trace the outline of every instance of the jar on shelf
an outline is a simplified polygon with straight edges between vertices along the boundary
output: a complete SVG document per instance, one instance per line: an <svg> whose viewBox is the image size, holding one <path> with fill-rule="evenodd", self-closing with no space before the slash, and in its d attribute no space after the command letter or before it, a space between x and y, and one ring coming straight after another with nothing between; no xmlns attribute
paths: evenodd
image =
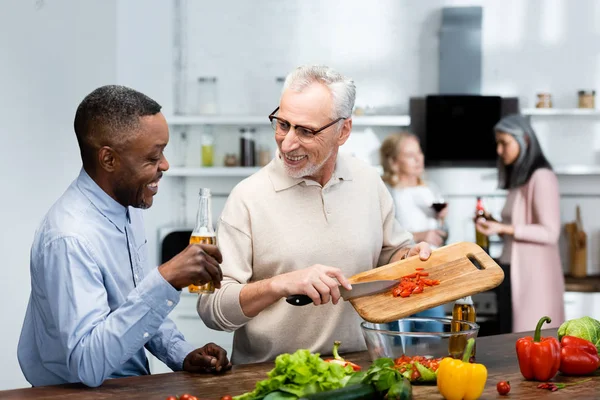
<svg viewBox="0 0 600 400"><path fill-rule="evenodd" d="M224 166L227 167L233 167L237 166L238 162L237 156L236 155L231 153L227 153L224 157Z"/></svg>
<svg viewBox="0 0 600 400"><path fill-rule="evenodd" d="M538 93L537 96L536 108L552 108L552 104L551 95L550 93Z"/></svg>
<svg viewBox="0 0 600 400"><path fill-rule="evenodd" d="M270 135L268 136L263 134L259 134L258 142L257 161L257 165L263 167L267 165L271 161L273 157L271 150L271 139Z"/></svg>
<svg viewBox="0 0 600 400"><path fill-rule="evenodd" d="M214 115L218 113L217 88L217 77L198 77L197 98L197 113L200 115Z"/></svg>
<svg viewBox="0 0 600 400"><path fill-rule="evenodd" d="M595 91L593 90L589 91L581 90L578 93L578 108L591 109L595 109Z"/></svg>
<svg viewBox="0 0 600 400"><path fill-rule="evenodd" d="M210 167L214 166L214 138L213 127L209 125L206 125L203 130L201 137L201 163L203 167Z"/></svg>

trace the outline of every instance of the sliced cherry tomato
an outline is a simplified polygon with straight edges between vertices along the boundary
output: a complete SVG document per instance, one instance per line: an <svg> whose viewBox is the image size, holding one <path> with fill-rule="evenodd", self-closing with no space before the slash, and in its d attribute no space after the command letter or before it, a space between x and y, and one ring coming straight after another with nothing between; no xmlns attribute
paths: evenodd
<svg viewBox="0 0 600 400"><path fill-rule="evenodd" d="M418 370L418 369L415 368L412 373L411 376L410 381L417 381L421 376Z"/></svg>
<svg viewBox="0 0 600 400"><path fill-rule="evenodd" d="M507 395L510 391L510 382L506 381L501 381L497 383L497 390L500 395Z"/></svg>
<svg viewBox="0 0 600 400"><path fill-rule="evenodd" d="M224 395L226 396L222 396L220 400L232 400L232 396L228 395Z"/></svg>

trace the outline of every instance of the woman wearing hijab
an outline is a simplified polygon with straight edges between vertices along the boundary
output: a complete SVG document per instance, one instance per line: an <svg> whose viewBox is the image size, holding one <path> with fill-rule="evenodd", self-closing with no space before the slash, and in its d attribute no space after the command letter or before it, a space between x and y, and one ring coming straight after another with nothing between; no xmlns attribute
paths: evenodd
<svg viewBox="0 0 600 400"><path fill-rule="evenodd" d="M560 218L560 200L557 177L543 153L532 127L524 116L513 114L503 118L494 127L497 146L499 187L508 190L506 201L501 214L502 222L480 219L476 223L476 229L486 235L499 234L505 243L499 261L505 272L504 282L497 288L498 315L501 333L526 331L533 330L540 317L549 316L552 321L547 327L558 327L564 320L564 278L558 246L561 225Z"/></svg>

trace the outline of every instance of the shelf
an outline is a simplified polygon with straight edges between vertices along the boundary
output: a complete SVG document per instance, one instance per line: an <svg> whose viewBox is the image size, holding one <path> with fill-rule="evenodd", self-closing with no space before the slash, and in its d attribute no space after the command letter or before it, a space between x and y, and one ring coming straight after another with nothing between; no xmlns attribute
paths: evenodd
<svg viewBox="0 0 600 400"><path fill-rule="evenodd" d="M163 173L165 177L247 177L260 170L261 167L174 167Z"/></svg>
<svg viewBox="0 0 600 400"><path fill-rule="evenodd" d="M556 109L548 108L550 109L538 108L531 108L529 109L524 109L521 111L523 115L538 116L600 116L600 111L595 109L581 109L577 108L569 109Z"/></svg>
<svg viewBox="0 0 600 400"><path fill-rule="evenodd" d="M242 115L215 115L213 116L173 116L167 117L168 123L173 126L198 125L225 125L223 126L252 125L267 126L271 124L266 116ZM402 127L410 125L410 116L406 115L375 115L371 116L353 116L353 126L379 126Z"/></svg>
<svg viewBox="0 0 600 400"><path fill-rule="evenodd" d="M566 165L564 166L558 166L554 167L554 170L557 175L600 175L600 165Z"/></svg>
<svg viewBox="0 0 600 400"><path fill-rule="evenodd" d="M169 124L174 126L179 125L247 125L269 125L270 123L267 116L237 115L215 115L213 116L173 116L165 118Z"/></svg>
<svg viewBox="0 0 600 400"><path fill-rule="evenodd" d="M378 116L374 115L375 116L353 116L353 126L380 126L401 127L405 127L410 126L410 116L406 115L382 115Z"/></svg>
<svg viewBox="0 0 600 400"><path fill-rule="evenodd" d="M247 177L260 170L262 167L173 167L164 173L166 177ZM557 175L585 176L586 175L600 175L600 165L596 166L592 165L568 165L564 166L555 166L554 170ZM372 166L377 169L380 174L383 172L381 166Z"/></svg>

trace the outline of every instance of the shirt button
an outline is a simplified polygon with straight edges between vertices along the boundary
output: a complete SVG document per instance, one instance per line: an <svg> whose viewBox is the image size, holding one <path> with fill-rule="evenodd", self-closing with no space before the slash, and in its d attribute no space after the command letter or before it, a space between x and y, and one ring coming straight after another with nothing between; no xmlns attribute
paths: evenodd
<svg viewBox="0 0 600 400"><path fill-rule="evenodd" d="M169 300L168 299L167 304L169 307L173 306L173 301Z"/></svg>
<svg viewBox="0 0 600 400"><path fill-rule="evenodd" d="M138 274L135 274L134 276L137 281L138 279Z"/></svg>
<svg viewBox="0 0 600 400"><path fill-rule="evenodd" d="M146 331L143 335L144 338L148 338L149 337L149 333L147 332Z"/></svg>

